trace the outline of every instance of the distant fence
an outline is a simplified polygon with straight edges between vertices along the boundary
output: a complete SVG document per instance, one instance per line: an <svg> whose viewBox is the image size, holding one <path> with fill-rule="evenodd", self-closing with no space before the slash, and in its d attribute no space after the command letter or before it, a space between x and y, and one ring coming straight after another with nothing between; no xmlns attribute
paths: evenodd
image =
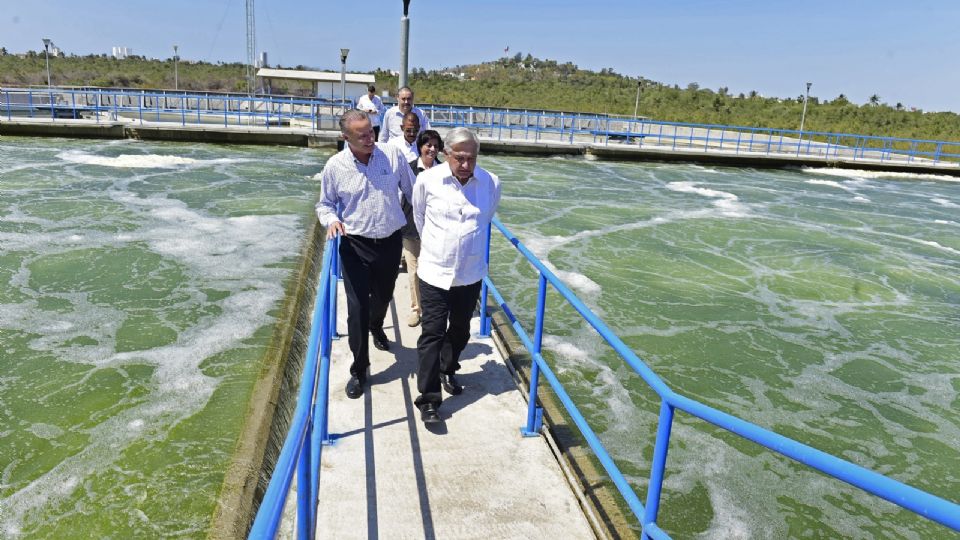
<svg viewBox="0 0 960 540"><path fill-rule="evenodd" d="M739 126L669 122L617 116L535 110L504 109L441 105L421 105L432 125L440 127L468 127L483 136L498 140L517 140L560 144L636 146L681 153L720 153L749 156L788 157L807 157L825 161L838 160L920 165L949 168L960 167L960 142ZM352 102L317 98L286 96L252 96L228 93L90 88L53 88L0 89L0 119L86 119L102 122L125 121L232 127L285 128L312 130L337 130L339 117Z"/></svg>
<svg viewBox="0 0 960 540"><path fill-rule="evenodd" d="M604 115L528 110L480 108L456 106L429 105L422 107L433 125L447 127L468 127L484 136L498 140L522 139L537 142L632 145L684 152L722 152L734 154L776 156L804 156L827 160L838 160L915 163L933 166L960 167L960 142L871 136L852 134L722 125L669 122Z"/></svg>
<svg viewBox="0 0 960 540"><path fill-rule="evenodd" d="M253 96L224 93L201 93L166 91L144 91L120 89L89 89L52 88L48 89L3 89L0 93L0 117L9 120L20 118L49 119L55 121L65 119L90 119L99 122L133 121L174 123L181 125L205 125L229 127L259 127L268 129L272 127L301 128L311 130L338 129L337 122L344 109L351 107L349 103L316 98Z"/></svg>

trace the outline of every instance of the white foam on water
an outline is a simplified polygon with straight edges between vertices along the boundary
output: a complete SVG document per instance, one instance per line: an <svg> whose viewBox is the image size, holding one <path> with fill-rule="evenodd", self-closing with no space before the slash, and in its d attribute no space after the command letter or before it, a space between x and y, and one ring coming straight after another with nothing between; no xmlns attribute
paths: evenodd
<svg viewBox="0 0 960 540"><path fill-rule="evenodd" d="M932 180L954 182L960 182L960 177L923 173L915 173L884 171L872 171L853 169L825 168L811 168L805 167L800 170L807 173L834 176L838 176L859 179L875 179L886 178L907 179Z"/></svg>
<svg viewBox="0 0 960 540"><path fill-rule="evenodd" d="M953 221L936 219L938 220L934 220L935 225L936 224L945 225L960 226L960 223Z"/></svg>
<svg viewBox="0 0 960 540"><path fill-rule="evenodd" d="M739 198L734 194L728 192L716 190L708 188L698 187L695 182L685 181L671 182L666 185L666 188L672 191L684 193L690 193L713 199L717 199L713 204L721 211L720 214L726 217L744 217L748 215L748 210L746 206L739 202Z"/></svg>
<svg viewBox="0 0 960 540"><path fill-rule="evenodd" d="M598 295L602 290L601 286L583 274L575 272L559 270L555 268L550 269L566 284L570 287L576 290L589 295ZM545 263L549 267L553 267L549 263Z"/></svg>
<svg viewBox="0 0 960 540"><path fill-rule="evenodd" d="M859 202L867 203L872 202L867 198L859 195L854 197L853 198L854 201Z"/></svg>
<svg viewBox="0 0 960 540"><path fill-rule="evenodd" d="M960 255L960 250L958 250L948 246L945 246L935 241L932 241L920 239L913 239L915 242L931 247L942 250L951 254Z"/></svg>
<svg viewBox="0 0 960 540"><path fill-rule="evenodd" d="M552 335L545 335L543 338L543 345L552 350L565 359L579 363L588 361L590 358L590 353L571 342Z"/></svg>
<svg viewBox="0 0 960 540"><path fill-rule="evenodd" d="M839 182L831 180L826 180L810 179L805 182L809 184L820 185L824 185L844 189L842 185Z"/></svg>
<svg viewBox="0 0 960 540"><path fill-rule="evenodd" d="M91 365L90 371L133 363L146 363L154 366L149 401L119 412L85 431L89 444L4 500L3 530L8 534L20 534L21 520L29 512L70 495L82 480L110 468L122 449L138 439L162 439L170 428L204 407L220 381L204 374L199 365L206 359L235 347L273 319L269 313L283 293L282 280L289 270L275 267L276 263L298 253L301 236L297 215L214 216L163 196L141 197L118 188L109 193L110 197L144 218L138 230L115 233L92 234L83 240L85 247L110 248L130 242L145 243L152 251L175 260L188 271L183 292L188 293L188 305L205 301L197 288L211 288L231 292L217 304L222 312L202 318L191 328L180 332L175 343L140 351L115 353L115 335L128 313L87 302L87 293L63 293L56 295L72 304L70 308L51 317L51 313L38 309L36 300L0 305L0 327L42 334L28 344L35 350L55 351L62 360ZM63 244L43 247L38 257L77 248ZM68 341L81 336L95 339L97 345L65 346ZM37 237L20 239L35 253L38 247ZM46 239L71 240L68 232ZM51 432L39 425L39 433Z"/></svg>
<svg viewBox="0 0 960 540"><path fill-rule="evenodd" d="M42 439L55 439L63 435L64 431L59 427L51 424L39 423L34 423L27 429L36 436Z"/></svg>
<svg viewBox="0 0 960 540"><path fill-rule="evenodd" d="M57 157L65 161L81 164L120 168L150 168L173 169L189 166L200 166L224 164L241 162L246 160L226 158L222 159L200 160L192 158L169 155L148 154L144 155L128 154L122 154L118 156L102 156L75 150L68 150L57 155Z"/></svg>
<svg viewBox="0 0 960 540"><path fill-rule="evenodd" d="M931 201L941 206L949 208L960 208L960 205L956 204L949 200L944 198L932 198Z"/></svg>
<svg viewBox="0 0 960 540"><path fill-rule="evenodd" d="M699 172L711 174L718 174L721 172L715 169L694 164L689 164L688 167L696 170Z"/></svg>

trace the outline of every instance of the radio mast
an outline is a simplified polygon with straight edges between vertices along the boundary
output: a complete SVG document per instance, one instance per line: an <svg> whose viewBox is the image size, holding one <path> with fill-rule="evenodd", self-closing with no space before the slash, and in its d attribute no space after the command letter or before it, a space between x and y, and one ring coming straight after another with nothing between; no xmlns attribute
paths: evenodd
<svg viewBox="0 0 960 540"><path fill-rule="evenodd" d="M248 94L253 95L256 87L255 74L256 48L255 25L255 17L254 0L246 0L246 33L247 57L246 74Z"/></svg>

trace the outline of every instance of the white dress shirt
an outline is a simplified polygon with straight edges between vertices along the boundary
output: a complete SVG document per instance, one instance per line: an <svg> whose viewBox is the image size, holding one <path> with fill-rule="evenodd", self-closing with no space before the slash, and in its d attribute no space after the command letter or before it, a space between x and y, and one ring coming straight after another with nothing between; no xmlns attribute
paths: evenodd
<svg viewBox="0 0 960 540"><path fill-rule="evenodd" d="M413 143L408 143L401 133L401 136L392 138L390 140L387 144L398 148L403 154L408 163L419 158L419 152L416 143L416 138Z"/></svg>
<svg viewBox="0 0 960 540"><path fill-rule="evenodd" d="M373 127L380 126L382 122L380 118L384 111L384 107L381 98L375 95L371 99L368 94L363 94L357 101L357 108L362 111L367 112L370 120ZM371 109L377 112L370 112Z"/></svg>
<svg viewBox="0 0 960 540"><path fill-rule="evenodd" d="M421 247L417 272L419 278L433 286L447 290L452 287L472 284L482 279L488 272L484 258L488 247L487 230L499 204L501 193L500 182L497 176L477 166L472 177L463 186L452 173L448 163L441 163L419 174L414 185L412 203L414 220L421 237Z"/></svg>
<svg viewBox="0 0 960 540"><path fill-rule="evenodd" d="M327 162L321 174L321 196L316 205L316 213L321 224L326 227L337 221L342 222L347 235L355 235L370 238L386 238L407 223L397 193L398 189L408 197L412 197L414 175L408 162L399 150L389 145L377 144L366 166L356 158L348 147L331 157Z"/></svg>
<svg viewBox="0 0 960 540"><path fill-rule="evenodd" d="M393 137L403 137L402 126L402 121L404 114L400 111L399 106L394 106L387 110L384 115L379 136L379 142L387 142ZM430 128L430 124L423 111L414 106L411 111L417 115L420 121L420 133Z"/></svg>

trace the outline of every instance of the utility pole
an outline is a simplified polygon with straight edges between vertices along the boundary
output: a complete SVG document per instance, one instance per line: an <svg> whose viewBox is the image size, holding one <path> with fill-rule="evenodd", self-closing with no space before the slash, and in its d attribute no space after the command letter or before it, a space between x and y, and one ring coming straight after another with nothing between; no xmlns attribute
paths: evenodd
<svg viewBox="0 0 960 540"><path fill-rule="evenodd" d="M175 90L178 90L178 45L173 45L174 55L174 65L175 71L174 69L175 81Z"/></svg>
<svg viewBox="0 0 960 540"><path fill-rule="evenodd" d="M806 91L804 97L802 114L801 119L800 129L799 130L802 139L802 133L804 128L805 116L807 108L808 97L810 88L812 85L812 83L808 82L806 84Z"/></svg>
<svg viewBox="0 0 960 540"><path fill-rule="evenodd" d="M52 40L47 38L43 38L43 42L45 51L46 67L47 79L48 87L52 86L51 85L51 80L49 60L49 48L52 44Z"/></svg>
<svg viewBox="0 0 960 540"><path fill-rule="evenodd" d="M638 110L640 95L642 87L642 81L638 79L637 84L637 92L635 106L634 118L636 119L638 115Z"/></svg>
<svg viewBox="0 0 960 540"><path fill-rule="evenodd" d="M409 40L409 19L408 15L410 0L403 0L403 15L401 19L401 52L398 89L408 85L407 81Z"/></svg>
<svg viewBox="0 0 960 540"><path fill-rule="evenodd" d="M246 73L248 94L253 95L256 87L255 76L256 39L255 34L255 13L254 0L246 0L246 32L247 60Z"/></svg>

